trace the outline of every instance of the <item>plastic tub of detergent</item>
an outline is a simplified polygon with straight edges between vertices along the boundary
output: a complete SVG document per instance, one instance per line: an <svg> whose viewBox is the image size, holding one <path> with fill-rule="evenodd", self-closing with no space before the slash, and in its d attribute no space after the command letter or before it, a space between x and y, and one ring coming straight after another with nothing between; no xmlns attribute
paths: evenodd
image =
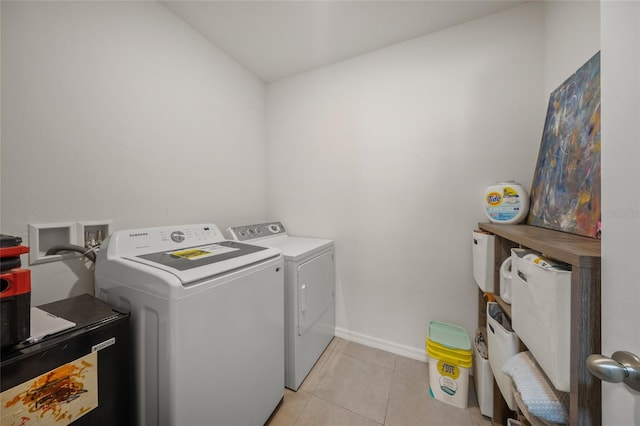
<svg viewBox="0 0 640 426"><path fill-rule="evenodd" d="M516 224L521 222L527 215L529 208L529 195L525 189L518 183L514 181L506 181L504 182L499 182L487 188L484 199L484 204L485 212L490 221L494 223L511 224Z"/></svg>
<svg viewBox="0 0 640 426"><path fill-rule="evenodd" d="M429 333L426 343L426 347L429 360L429 377L430 393L433 398L457 407L466 408L468 404L469 373L472 366L472 353L471 342L465 329L459 326L435 321L429 323Z"/></svg>

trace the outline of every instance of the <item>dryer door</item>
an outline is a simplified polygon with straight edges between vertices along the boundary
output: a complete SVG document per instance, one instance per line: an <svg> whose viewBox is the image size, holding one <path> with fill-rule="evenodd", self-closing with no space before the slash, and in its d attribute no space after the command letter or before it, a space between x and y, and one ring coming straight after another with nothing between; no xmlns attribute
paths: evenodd
<svg viewBox="0 0 640 426"><path fill-rule="evenodd" d="M298 335L302 336L306 332L313 326L316 321L334 302L335 274L333 251L331 250L323 253L303 263L298 266Z"/></svg>

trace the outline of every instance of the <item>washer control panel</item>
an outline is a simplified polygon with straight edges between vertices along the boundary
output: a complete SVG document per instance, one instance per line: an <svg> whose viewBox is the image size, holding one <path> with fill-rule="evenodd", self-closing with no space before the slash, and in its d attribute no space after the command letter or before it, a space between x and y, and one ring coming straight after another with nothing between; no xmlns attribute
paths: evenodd
<svg viewBox="0 0 640 426"><path fill-rule="evenodd" d="M212 244L220 241L224 241L224 237L218 228L212 224L203 224L199 225L191 225L147 228L117 231L110 238L109 248L110 253L117 253L118 256L134 256L166 250L168 251L186 247L193 247L201 245Z"/></svg>
<svg viewBox="0 0 640 426"><path fill-rule="evenodd" d="M281 222L271 222L267 223L255 224L250 225L238 226L229 228L232 238L238 241L243 241L280 235L286 235L286 230Z"/></svg>

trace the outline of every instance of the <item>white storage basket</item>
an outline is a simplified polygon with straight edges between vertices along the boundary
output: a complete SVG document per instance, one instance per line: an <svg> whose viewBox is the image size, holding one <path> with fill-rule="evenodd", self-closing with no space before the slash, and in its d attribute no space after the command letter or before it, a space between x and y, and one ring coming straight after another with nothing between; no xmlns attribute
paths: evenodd
<svg viewBox="0 0 640 426"><path fill-rule="evenodd" d="M503 326L496 318L500 314L505 315L498 304L490 301L487 305L487 327L488 345L489 361L496 382L510 410L516 411L517 405L513 393L510 377L503 372L502 368L505 362L518 353L519 347L519 339L515 332L508 327Z"/></svg>
<svg viewBox="0 0 640 426"><path fill-rule="evenodd" d="M493 387L494 379L489 361L482 355L487 356L488 350L486 340L483 336L483 342L479 343L479 333L486 337L486 329L476 331L476 336L474 340L473 367L473 376L478 404L481 414L488 417L493 417ZM479 348L483 346L482 350Z"/></svg>
<svg viewBox="0 0 640 426"><path fill-rule="evenodd" d="M528 259L523 259L529 254L538 254L529 250L519 249L512 249L512 327L531 352L557 390L569 392L570 388L570 316L571 270L554 270L542 267Z"/></svg>
<svg viewBox="0 0 640 426"><path fill-rule="evenodd" d="M472 236L473 271L474 279L481 290L487 293L495 293L494 274L494 258L495 236L484 231L474 230Z"/></svg>

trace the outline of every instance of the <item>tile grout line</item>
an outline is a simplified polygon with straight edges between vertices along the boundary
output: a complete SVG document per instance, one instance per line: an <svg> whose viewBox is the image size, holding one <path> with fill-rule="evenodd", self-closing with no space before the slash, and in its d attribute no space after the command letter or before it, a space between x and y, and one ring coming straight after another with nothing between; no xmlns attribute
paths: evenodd
<svg viewBox="0 0 640 426"><path fill-rule="evenodd" d="M382 424L383 426L386 424L389 407L391 393L393 385L393 381L395 377L397 372L396 369L398 361L398 355L394 353L394 364L392 372L391 381L388 391L386 404L385 407L384 416Z"/></svg>

